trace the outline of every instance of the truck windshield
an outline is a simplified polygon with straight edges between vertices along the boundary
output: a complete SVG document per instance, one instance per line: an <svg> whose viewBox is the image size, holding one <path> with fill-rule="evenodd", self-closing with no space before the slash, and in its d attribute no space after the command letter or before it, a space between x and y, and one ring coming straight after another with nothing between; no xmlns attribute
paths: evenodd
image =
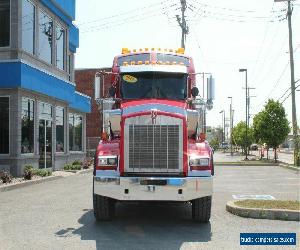
<svg viewBox="0 0 300 250"><path fill-rule="evenodd" d="M152 98L160 98L167 99L182 100L187 97L187 75L180 73L151 72L140 72L136 73L126 73L121 75L121 92L123 99L129 99Z"/></svg>

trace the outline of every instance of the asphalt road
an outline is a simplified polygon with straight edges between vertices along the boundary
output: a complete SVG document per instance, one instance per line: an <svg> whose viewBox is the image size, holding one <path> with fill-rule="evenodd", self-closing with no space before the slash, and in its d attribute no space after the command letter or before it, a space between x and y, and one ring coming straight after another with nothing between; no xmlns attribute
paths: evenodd
<svg viewBox="0 0 300 250"><path fill-rule="evenodd" d="M158 205L152 204L122 203L117 206L117 216L114 221L102 223L96 223L93 216L92 205L92 174L79 175L31 186L16 190L0 193L0 250L13 249L112 249L241 249L239 242L239 233L244 232L297 232L298 246L294 247L280 247L276 249L295 249L299 246L299 222L249 219L238 217L225 211L226 202L232 199L232 195L245 194L269 194L279 199L299 199L299 174L291 170L275 167L266 166L262 167L217 166L214 184L214 192L211 222L207 224L198 224L191 221L191 213L189 204L176 205L172 204L164 204ZM249 247L246 249L259 249L256 247ZM274 249L273 246L266 249Z"/></svg>

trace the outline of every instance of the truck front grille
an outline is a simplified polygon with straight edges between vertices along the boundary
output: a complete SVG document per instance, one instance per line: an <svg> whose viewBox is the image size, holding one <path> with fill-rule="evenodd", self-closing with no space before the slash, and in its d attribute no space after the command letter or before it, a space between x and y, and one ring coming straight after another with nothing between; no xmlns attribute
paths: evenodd
<svg viewBox="0 0 300 250"><path fill-rule="evenodd" d="M129 134L128 138L129 142L129 150L128 148L129 158L128 165L129 171L144 171L148 172L161 170L159 171L170 172L175 171L176 173L179 169L179 152L183 152L179 148L179 130L180 132L179 125L135 125L131 124L129 127Z"/></svg>

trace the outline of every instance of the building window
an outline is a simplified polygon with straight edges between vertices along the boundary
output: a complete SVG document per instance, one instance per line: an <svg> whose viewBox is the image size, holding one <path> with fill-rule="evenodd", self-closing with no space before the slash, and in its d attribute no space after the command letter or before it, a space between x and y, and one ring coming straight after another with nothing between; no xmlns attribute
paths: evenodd
<svg viewBox="0 0 300 250"><path fill-rule="evenodd" d="M0 97L0 141L0 154L9 154L9 97Z"/></svg>
<svg viewBox="0 0 300 250"><path fill-rule="evenodd" d="M5 47L9 46L10 40L10 0L0 0L0 41L0 47Z"/></svg>
<svg viewBox="0 0 300 250"><path fill-rule="evenodd" d="M56 107L56 152L64 152L64 108L60 107Z"/></svg>
<svg viewBox="0 0 300 250"><path fill-rule="evenodd" d="M35 6L28 0L23 0L22 5L22 46L23 50L29 53L33 54L34 52L34 47L35 27Z"/></svg>
<svg viewBox="0 0 300 250"><path fill-rule="evenodd" d="M72 81L73 79L73 70L74 72L73 67L74 64L73 61L74 56L70 53L68 57L68 67L69 81Z"/></svg>
<svg viewBox="0 0 300 250"><path fill-rule="evenodd" d="M38 53L39 58L50 64L52 64L52 60L53 36L53 22L51 18L46 14L42 11L40 11L39 14L39 36L38 34L39 44Z"/></svg>
<svg viewBox="0 0 300 250"><path fill-rule="evenodd" d="M34 151L34 100L32 100L28 98L23 97L22 100L22 130L21 149L21 153L33 153Z"/></svg>
<svg viewBox="0 0 300 250"><path fill-rule="evenodd" d="M56 64L59 69L64 70L65 52L65 30L58 24L56 24Z"/></svg>
<svg viewBox="0 0 300 250"><path fill-rule="evenodd" d="M80 115L69 113L69 150L72 151L82 151L82 116Z"/></svg>

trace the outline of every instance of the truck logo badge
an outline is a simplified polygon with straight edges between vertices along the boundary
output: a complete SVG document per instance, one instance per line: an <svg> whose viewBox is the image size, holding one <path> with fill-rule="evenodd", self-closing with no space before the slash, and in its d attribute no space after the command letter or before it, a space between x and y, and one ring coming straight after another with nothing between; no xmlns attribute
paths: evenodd
<svg viewBox="0 0 300 250"><path fill-rule="evenodd" d="M151 109L151 116L153 126L155 124L156 124L157 113L157 109Z"/></svg>

